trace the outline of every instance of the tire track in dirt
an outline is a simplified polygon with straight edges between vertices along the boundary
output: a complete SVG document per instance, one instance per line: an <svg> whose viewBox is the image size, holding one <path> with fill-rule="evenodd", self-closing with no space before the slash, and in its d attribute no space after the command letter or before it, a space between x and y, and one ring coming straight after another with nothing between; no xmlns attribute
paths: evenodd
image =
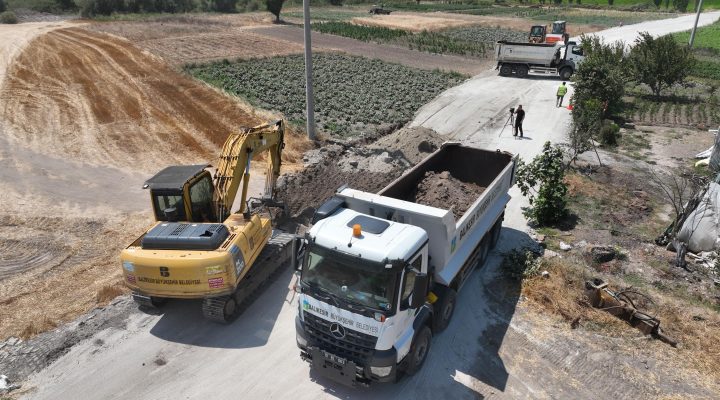
<svg viewBox="0 0 720 400"><path fill-rule="evenodd" d="M214 158L228 134L242 127L254 125L274 117L268 113L257 112L247 105L185 75L178 73L160 60L141 51L127 41L108 35L77 28L69 28L51 32L34 40L9 69L7 79L0 93L4 100L0 116L8 121L11 135L38 151L63 155L96 165L108 165L150 172L170 163L204 162ZM289 134L287 159L292 162L295 142L304 147L304 142Z"/></svg>

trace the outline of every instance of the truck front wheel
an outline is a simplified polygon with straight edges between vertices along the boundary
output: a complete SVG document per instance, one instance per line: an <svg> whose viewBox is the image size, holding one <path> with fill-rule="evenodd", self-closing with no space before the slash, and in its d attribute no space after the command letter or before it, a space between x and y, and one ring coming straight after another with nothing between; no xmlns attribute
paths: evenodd
<svg viewBox="0 0 720 400"><path fill-rule="evenodd" d="M432 336L431 331L427 326L423 326L419 332L418 332L413 340L408 356L409 358L405 372L408 376L412 376L419 371L424 363L430 348L431 340Z"/></svg>
<svg viewBox="0 0 720 400"><path fill-rule="evenodd" d="M453 315L456 301L456 291L451 288L446 288L441 294L438 302L437 302L433 317L433 332L438 333L446 329Z"/></svg>
<svg viewBox="0 0 720 400"><path fill-rule="evenodd" d="M559 74L562 80L569 80L573 73L572 69L568 67L566 67L561 69Z"/></svg>

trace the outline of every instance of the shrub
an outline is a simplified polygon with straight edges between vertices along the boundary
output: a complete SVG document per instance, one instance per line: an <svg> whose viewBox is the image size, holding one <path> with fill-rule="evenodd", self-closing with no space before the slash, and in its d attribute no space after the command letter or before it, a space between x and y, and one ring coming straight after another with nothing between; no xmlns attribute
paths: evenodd
<svg viewBox="0 0 720 400"><path fill-rule="evenodd" d="M689 4L689 0L673 0L673 5L675 9L681 12L686 12Z"/></svg>
<svg viewBox="0 0 720 400"><path fill-rule="evenodd" d="M599 138L600 142L604 145L611 146L616 146L619 135L619 126L611 121L604 121L599 133Z"/></svg>
<svg viewBox="0 0 720 400"><path fill-rule="evenodd" d="M533 277L539 275L542 260L533 252L529 250L521 250L515 249L506 254L502 263L502 271L512 279L516 280L520 280Z"/></svg>
<svg viewBox="0 0 720 400"><path fill-rule="evenodd" d="M237 12L236 8L238 0L203 0L201 3L201 8L206 11L225 12Z"/></svg>
<svg viewBox="0 0 720 400"><path fill-rule="evenodd" d="M11 11L6 11L0 14L0 23L5 24L15 24L19 21L18 20L15 14Z"/></svg>
<svg viewBox="0 0 720 400"><path fill-rule="evenodd" d="M525 216L541 225L549 225L558 222L567 215L567 202L566 197L568 188L564 180L565 171L563 161L563 152L557 147L552 146L548 140L544 145L542 153L535 157L531 163L526 164L521 160L517 168L517 183L523 195L529 198L530 207L522 211Z"/></svg>
<svg viewBox="0 0 720 400"><path fill-rule="evenodd" d="M6 12L6 5L4 1L5 0L0 0L0 13L4 12L5 10Z"/></svg>
<svg viewBox="0 0 720 400"><path fill-rule="evenodd" d="M329 3L334 6L342 6L343 2L343 0L329 0Z"/></svg>
<svg viewBox="0 0 720 400"><path fill-rule="evenodd" d="M259 0L252 0L248 2L245 7L245 11L249 12L253 12L258 10L260 9L260 5L258 1Z"/></svg>
<svg viewBox="0 0 720 400"><path fill-rule="evenodd" d="M276 19L275 21L278 22L280 21L280 14L285 0L265 0L266 4L267 11L268 11L274 15L275 15Z"/></svg>

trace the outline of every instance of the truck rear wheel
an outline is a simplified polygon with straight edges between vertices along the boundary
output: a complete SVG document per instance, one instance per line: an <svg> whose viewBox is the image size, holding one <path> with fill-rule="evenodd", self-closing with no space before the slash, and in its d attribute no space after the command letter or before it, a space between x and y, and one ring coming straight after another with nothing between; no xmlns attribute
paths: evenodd
<svg viewBox="0 0 720 400"><path fill-rule="evenodd" d="M416 335L411 345L410 351L407 357L409 357L405 372L408 376L412 376L420 370L426 359L430 348L432 335L431 331L427 326L423 326Z"/></svg>
<svg viewBox="0 0 720 400"><path fill-rule="evenodd" d="M500 68L500 75L503 76L509 76L512 74L512 70L511 66L507 64L503 64Z"/></svg>
<svg viewBox="0 0 720 400"><path fill-rule="evenodd" d="M573 73L572 69L568 67L565 67L560 70L559 74L562 80L569 80Z"/></svg>
<svg viewBox="0 0 720 400"><path fill-rule="evenodd" d="M456 291L451 288L445 288L440 295L439 301L436 304L433 319L433 332L438 333L446 329L454 313L456 301Z"/></svg>
<svg viewBox="0 0 720 400"><path fill-rule="evenodd" d="M524 65L521 65L517 67L517 69L516 73L518 77L523 78L524 78L528 76L529 69L528 67Z"/></svg>

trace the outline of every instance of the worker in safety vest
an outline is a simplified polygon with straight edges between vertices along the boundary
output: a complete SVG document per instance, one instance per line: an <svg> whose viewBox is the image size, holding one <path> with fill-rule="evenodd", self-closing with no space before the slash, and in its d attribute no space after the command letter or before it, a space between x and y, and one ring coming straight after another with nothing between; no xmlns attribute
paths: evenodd
<svg viewBox="0 0 720 400"><path fill-rule="evenodd" d="M562 84L558 87L556 95L557 95L556 107L561 107L562 105L563 99L567 92L567 89L566 82L562 82Z"/></svg>
<svg viewBox="0 0 720 400"><path fill-rule="evenodd" d="M562 107L562 102L563 96L564 98L567 93L567 86L565 86L565 82L563 82L563 84L558 87L557 96L557 102L555 103L555 107Z"/></svg>

